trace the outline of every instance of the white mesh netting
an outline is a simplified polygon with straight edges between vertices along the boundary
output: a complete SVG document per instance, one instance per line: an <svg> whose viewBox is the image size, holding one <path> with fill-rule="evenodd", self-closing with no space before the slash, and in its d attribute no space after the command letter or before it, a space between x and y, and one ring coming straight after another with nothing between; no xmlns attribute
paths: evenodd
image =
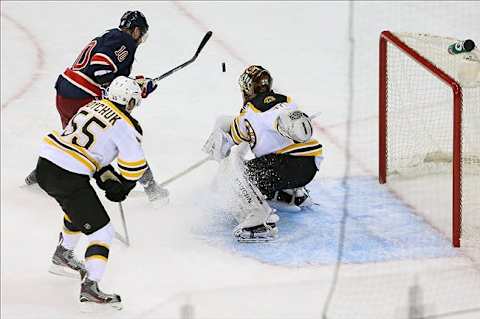
<svg viewBox="0 0 480 319"><path fill-rule="evenodd" d="M453 112L454 108L452 88L389 42L387 48L387 101L387 162L389 181L401 180L409 186L402 194L436 226L447 234L451 234L452 212L452 198ZM462 168L461 183L462 187L461 204L462 246L477 245L480 241L480 146L480 78L471 75L472 65L480 64L480 52L476 49L470 53L452 55L448 53L448 46L459 40L423 34L395 33L398 38L461 84L463 96L462 115Z"/></svg>

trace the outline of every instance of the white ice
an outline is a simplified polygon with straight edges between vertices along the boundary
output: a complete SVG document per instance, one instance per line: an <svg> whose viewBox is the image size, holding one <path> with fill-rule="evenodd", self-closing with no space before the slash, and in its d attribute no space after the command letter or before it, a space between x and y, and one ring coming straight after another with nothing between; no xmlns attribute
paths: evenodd
<svg viewBox="0 0 480 319"><path fill-rule="evenodd" d="M91 318L78 312L79 281L52 276L47 271L61 225L62 216L56 203L36 188L21 187L24 178L34 167L41 138L50 130L60 128L60 122L55 107L54 83L58 74L71 64L85 44L102 31L116 26L123 12L136 9L144 12L150 25L149 39L137 52L133 73L154 77L190 58L205 32L211 29L215 34L196 62L162 81L157 91L134 113L144 128L144 146L157 179L162 181L204 157L200 149L218 115L237 113L241 104L236 78L248 64L261 64L272 72L275 88L293 97L307 113L323 112L316 121L316 134L326 149L324 164L316 179L341 178L346 164L345 125L347 113L349 45L348 32L349 2L17 2L1 1L1 318ZM123 296L125 307L123 311L98 314L98 318L320 318L334 271L331 264L302 267L285 267L263 263L205 243L190 231L210 217L198 208L218 165L210 162L168 186L172 196L169 205L160 208L147 202L140 190L124 203L132 246L126 249L117 240L111 250L107 272L101 286L106 292L115 291ZM342 265L337 288L328 312L328 318L407 318L409 299L416 283L421 287L424 314L450 314L450 318L480 318L480 267L461 251L459 257L436 258ZM413 31L480 40L480 3L456 2L354 2L355 63L352 156L351 176L375 176L377 168L377 68L378 36L382 30ZM121 226L116 204L103 200L117 229ZM221 73L221 62L226 62L227 73Z"/></svg>

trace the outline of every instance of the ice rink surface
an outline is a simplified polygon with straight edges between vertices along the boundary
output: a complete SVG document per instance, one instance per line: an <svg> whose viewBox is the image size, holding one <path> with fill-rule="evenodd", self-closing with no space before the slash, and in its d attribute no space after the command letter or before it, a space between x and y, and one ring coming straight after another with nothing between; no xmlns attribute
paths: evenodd
<svg viewBox="0 0 480 319"><path fill-rule="evenodd" d="M47 271L62 222L62 216L56 203L36 187L22 187L25 176L34 168L41 139L50 130L60 128L53 85L59 73L72 64L80 50L94 37L118 25L120 16L127 10L140 10L146 15L150 28L148 41L138 49L132 73L155 77L190 58L205 33L211 29L214 35L196 62L161 82L157 91L148 98L134 114L144 129L144 148L157 180L163 181L203 158L201 148L218 115L235 115L242 104L236 79L248 64L261 64L271 72L276 90L290 96L309 114L322 112L315 122L315 134L325 147L325 162L310 187L317 206L296 215L281 214L279 240L270 244L240 245L231 238L232 220L211 202L210 185L219 164L211 161L169 185L170 202L166 207L149 203L141 190L136 190L124 204L132 244L129 249L114 241L102 289L119 293L124 300L124 311L96 314L97 318L320 318L333 276L336 257L344 190L341 180L346 164L346 154L351 155L349 217L347 224L344 256L336 289L327 318L408 318L412 293L419 287L424 315L448 314L448 318L480 318L480 273L471 252L451 248L448 234L441 225L433 225L397 194L376 183L377 157L377 64L378 36L382 30L421 32L480 40L480 4L475 2L404 3L400 2L354 2L355 61L353 121L351 147L346 151L346 126L349 76L348 2L26 2L1 1L1 318L93 318L78 312L79 281L52 276ZM116 228L122 229L117 205L104 199L104 203ZM78 251L79 257L85 245L83 240ZM226 63L226 73L222 72L221 62Z"/></svg>

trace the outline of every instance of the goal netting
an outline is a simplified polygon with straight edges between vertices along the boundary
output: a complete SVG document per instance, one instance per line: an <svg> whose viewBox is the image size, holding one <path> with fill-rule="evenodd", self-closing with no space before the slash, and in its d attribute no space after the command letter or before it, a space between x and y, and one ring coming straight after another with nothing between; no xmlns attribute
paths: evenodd
<svg viewBox="0 0 480 319"><path fill-rule="evenodd" d="M460 40L451 38L425 34L403 33L395 33L383 31L380 40L380 112L379 135L380 145L379 172L380 182L387 182L395 186L395 191L436 227L450 235L454 246L479 246L480 240L480 53L477 48L470 52L453 55L448 53L448 46Z"/></svg>

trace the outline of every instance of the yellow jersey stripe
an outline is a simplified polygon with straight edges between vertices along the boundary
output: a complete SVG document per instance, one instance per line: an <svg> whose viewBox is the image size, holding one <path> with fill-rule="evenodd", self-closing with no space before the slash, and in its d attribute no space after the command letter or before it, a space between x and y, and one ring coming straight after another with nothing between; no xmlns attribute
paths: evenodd
<svg viewBox="0 0 480 319"><path fill-rule="evenodd" d="M96 169L95 165L88 161L84 158L76 153L63 147L47 137L44 137L43 141L48 144L55 148L56 148L64 152L77 160L87 167L90 171L90 172L95 173Z"/></svg>
<svg viewBox="0 0 480 319"><path fill-rule="evenodd" d="M236 122L232 122L230 130L232 134L231 134L233 139L235 143L235 144L239 144L243 141L242 140L239 135L236 128L235 123Z"/></svg>
<svg viewBox="0 0 480 319"><path fill-rule="evenodd" d="M234 121L238 130L239 137L244 141L248 142L250 140L249 136L244 134L240 129L239 117L237 116L234 120Z"/></svg>
<svg viewBox="0 0 480 319"><path fill-rule="evenodd" d="M281 149L276 151L277 154L285 153L290 151L302 148L315 146L317 145L321 147L321 144L317 141L313 139L305 143L298 143L292 144Z"/></svg>
<svg viewBox="0 0 480 319"><path fill-rule="evenodd" d="M136 180L143 176L143 175L146 170L147 169L142 170L138 172L132 172L123 170L119 168L119 170L122 176L128 179L132 180Z"/></svg>
<svg viewBox="0 0 480 319"><path fill-rule="evenodd" d="M85 260L95 259L106 262L108 261L108 258L105 257L101 255L91 255L93 256L86 257Z"/></svg>
<svg viewBox="0 0 480 319"><path fill-rule="evenodd" d="M140 160L131 162L129 162L122 160L119 158L117 158L117 162L122 165L126 167L134 168L138 166L142 166L146 164L147 163L145 159Z"/></svg>
<svg viewBox="0 0 480 319"><path fill-rule="evenodd" d="M256 108L251 102L248 102L247 105L248 109L249 107L253 112L257 113L261 113L261 111Z"/></svg>
<svg viewBox="0 0 480 319"><path fill-rule="evenodd" d="M100 164L93 158L92 158L84 148L69 142L70 141L67 141L62 137L58 131L53 131L53 135L57 138L62 142L75 149L75 150L79 152L86 157L89 161L93 163L98 170L100 168Z"/></svg>
<svg viewBox="0 0 480 319"><path fill-rule="evenodd" d="M64 214L64 218L69 222L72 223L72 222L68 215L66 214Z"/></svg>
<svg viewBox="0 0 480 319"><path fill-rule="evenodd" d="M106 99L102 99L100 102L110 107L111 109L131 126L135 128L135 127L129 118L121 111L110 101Z"/></svg>

